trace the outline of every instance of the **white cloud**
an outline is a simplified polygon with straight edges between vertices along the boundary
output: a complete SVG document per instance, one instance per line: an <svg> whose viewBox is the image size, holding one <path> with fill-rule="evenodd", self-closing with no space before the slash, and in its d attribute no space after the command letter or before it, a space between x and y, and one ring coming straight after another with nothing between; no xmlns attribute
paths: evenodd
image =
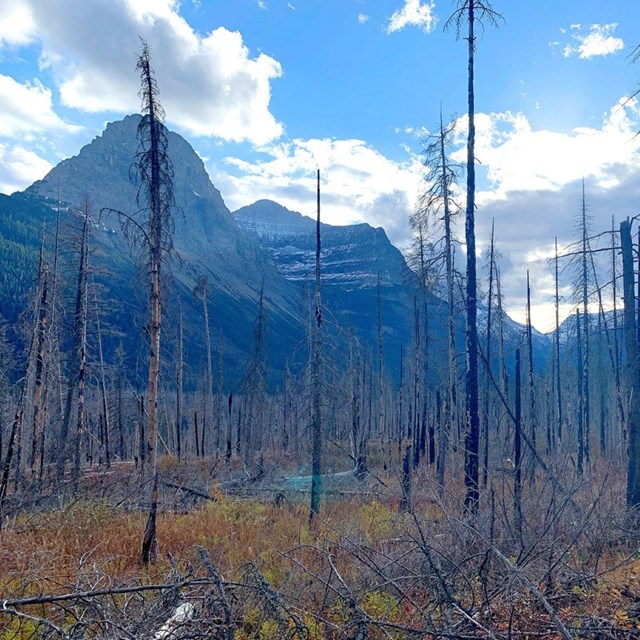
<svg viewBox="0 0 640 640"><path fill-rule="evenodd" d="M56 130L70 132L79 130L79 127L67 124L54 113L52 103L52 92L36 80L31 84L23 84L8 76L0 74L0 137L13 138L30 134Z"/></svg>
<svg viewBox="0 0 640 640"><path fill-rule="evenodd" d="M369 17L367 14L361 13L359 14L358 15L358 21L360 24L364 24L368 22L370 18Z"/></svg>
<svg viewBox="0 0 640 640"><path fill-rule="evenodd" d="M263 10L267 10L267 6L265 0L256 0L256 3L259 9Z"/></svg>
<svg viewBox="0 0 640 640"><path fill-rule="evenodd" d="M578 44L567 44L563 50L563 56L567 58L578 54L581 59L588 59L599 56L606 56L617 52L624 48L624 41L620 38L614 37L614 33L618 23L611 23L609 24L591 24L588 34L576 33L571 35L572 39ZM572 31L582 31L582 25L578 24L574 24L570 26Z"/></svg>
<svg viewBox="0 0 640 640"><path fill-rule="evenodd" d="M22 5L32 10L37 37L42 47L42 64L50 68L59 85L61 100L66 106L89 112L130 112L139 110L137 92L139 83L135 70L136 55L140 48L139 35L148 41L168 122L175 124L194 135L219 137L226 140L264 144L280 136L283 128L270 111L271 80L282 76L281 65L265 53L252 58L240 34L221 27L203 35L196 32L179 13L179 0L96 0L90 3L65 0L50 3L37 0L22 0Z"/></svg>
<svg viewBox="0 0 640 640"><path fill-rule="evenodd" d="M42 178L51 170L52 166L49 162L39 156L35 153L20 146L10 146L6 144L0 143L0 192L7 194L25 188L37 180Z"/></svg>
<svg viewBox="0 0 640 640"><path fill-rule="evenodd" d="M582 177L591 178L601 187L613 186L618 181L611 168L617 165L632 165L640 161L640 138L634 135L640 127L640 109L637 99L622 98L605 114L600 128L580 127L568 133L562 133L546 130L533 130L525 114L508 112L476 114L476 156L481 164L480 170L486 172L489 187L479 196L481 201L503 198L511 191L556 190ZM462 145L465 141L467 120L465 116L459 119L457 129L458 142ZM461 147L454 155L455 160L465 161L467 151Z"/></svg>
<svg viewBox="0 0 640 640"><path fill-rule="evenodd" d="M526 271L530 270L534 305L532 313L534 326L546 330L553 326L553 282L547 261L553 254L554 237L558 236L560 251L575 239L575 217L580 208L581 182L585 177L587 204L592 215L594 233L610 228L612 212L619 219L636 214L640 191L640 139L635 134L640 128L640 108L637 101L623 98L604 114L600 127L581 127L567 133L533 129L526 116L520 113L477 114L477 142L478 176L486 182L478 193L477 236L479 248L486 248L492 221L495 217L498 246L503 255L502 283L506 307L518 321L524 317ZM459 162L465 159L466 116L458 124L459 148L453 155ZM572 310L569 297L570 287L566 285L564 312ZM562 277L565 285L572 279L568 272Z"/></svg>
<svg viewBox="0 0 640 640"><path fill-rule="evenodd" d="M0 20L0 46L5 45L20 46L28 44L33 38L35 34L35 24L31 6L22 0L3 0L2 5L2 17Z"/></svg>
<svg viewBox="0 0 640 640"><path fill-rule="evenodd" d="M476 117L479 185L477 223L478 251L486 249L492 217L496 219L496 233L501 253L502 281L506 309L521 320L524 305L526 270L531 272L534 325L541 329L548 329L553 323L552 306L553 284L546 259L553 254L553 238L558 236L561 249L573 239L574 215L579 207L581 178L586 178L588 202L594 216L594 231L608 228L612 210L618 216L635 215L640 197L640 141L634 134L640 128L640 108L637 101L622 99L604 114L600 127L580 127L568 133L534 129L523 113L479 113ZM273 199L293 210L312 215L315 207L315 169L321 167L323 182L323 220L336 225L363 221L383 226L396 246L407 246L410 236L408 221L421 186L422 165L407 149L406 162L394 162L361 140L311 139L271 145L261 148L265 160L248 162L235 158L227 158L227 169L213 173L232 210L261 198ZM457 125L459 149L452 155L458 160L465 160L466 116ZM564 311L569 312L572 307L567 301Z"/></svg>
<svg viewBox="0 0 640 640"><path fill-rule="evenodd" d="M348 224L365 221L375 226L383 226L392 241L402 246L408 239L408 217L414 208L420 183L420 165L418 159L409 156L406 162L397 163L387 158L361 140L310 139L304 140L299 139L286 143L272 145L261 150L269 157L264 161L248 162L235 158L225 159L232 172L215 178L216 184L227 183L223 190L229 206L234 209L262 198L273 199L293 210L312 215L315 205L315 174L317 167L322 171L323 221L333 224Z"/></svg>
<svg viewBox="0 0 640 640"><path fill-rule="evenodd" d="M399 31L408 26L415 26L420 28L426 33L430 33L434 29L437 22L437 17L434 12L435 8L435 3L431 0L427 0L424 4L419 0L405 0L404 5L393 13L388 22L387 27L387 33L391 33Z"/></svg>

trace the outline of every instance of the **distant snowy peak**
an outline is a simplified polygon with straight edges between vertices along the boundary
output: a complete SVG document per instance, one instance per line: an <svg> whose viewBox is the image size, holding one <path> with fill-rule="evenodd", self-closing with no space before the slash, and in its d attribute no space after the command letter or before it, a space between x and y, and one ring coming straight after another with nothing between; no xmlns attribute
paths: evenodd
<svg viewBox="0 0 640 640"><path fill-rule="evenodd" d="M315 233L315 220L296 212L292 211L273 201L262 199L251 205L240 208L233 214L238 224L243 228L262 238L274 240Z"/></svg>
<svg viewBox="0 0 640 640"><path fill-rule="evenodd" d="M372 227L366 223L338 226L321 223L322 247L322 277L326 285L334 284L349 288L376 288L379 276L382 286L405 285L410 275L403 256L389 241L383 229ZM315 236L316 222L311 218L290 210L277 203L267 200L262 200L240 209L233 214L238 225L245 231L257 237L264 248L268 250L277 268L284 277L293 281L311 280L314 276L315 260Z"/></svg>

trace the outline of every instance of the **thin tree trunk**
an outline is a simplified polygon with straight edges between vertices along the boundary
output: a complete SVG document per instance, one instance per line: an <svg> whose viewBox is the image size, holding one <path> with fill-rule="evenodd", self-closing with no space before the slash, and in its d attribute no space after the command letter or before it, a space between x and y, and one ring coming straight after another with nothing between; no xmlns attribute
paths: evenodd
<svg viewBox="0 0 640 640"><path fill-rule="evenodd" d="M313 400L312 413L312 472L310 514L310 521L312 525L319 512L320 502L322 491L322 427L321 404L321 340L322 318L320 261L321 255L320 196L320 171L317 170L317 209L316 232L315 290L315 317L316 321L314 327L312 371Z"/></svg>
<svg viewBox="0 0 640 640"><path fill-rule="evenodd" d="M578 451L577 470L579 475L583 476L585 455L584 446L585 441L584 436L584 419L585 415L584 406L584 379L583 342L582 337L580 311L576 309L577 347L577 365L578 397L579 402L578 411L578 430L577 435L578 443Z"/></svg>
<svg viewBox="0 0 640 640"><path fill-rule="evenodd" d="M589 249L586 214L585 183L583 178L582 185L582 287L583 309L583 342L584 346L583 353L583 409L584 413L583 424L583 441L581 446L583 451L584 462L588 464L590 457L590 374L590 335L588 301L588 253Z"/></svg>
<svg viewBox="0 0 640 640"><path fill-rule="evenodd" d="M465 492L464 504L467 511L475 515L478 509L479 495L478 475L479 465L478 355L477 310L477 294L475 220L475 105L474 96L475 0L470 0L468 4L468 128L467 151L467 196L465 226L465 236L467 252L466 281L466 355L467 363L465 380L466 384L466 396L465 400L466 412L465 454L464 476Z"/></svg>
<svg viewBox="0 0 640 640"><path fill-rule="evenodd" d="M183 419L183 386L184 364L184 341L183 312L182 305L180 305L179 314L178 343L178 360L176 368L176 423L175 427L177 456L179 461L182 456L182 441Z"/></svg>
<svg viewBox="0 0 640 640"><path fill-rule="evenodd" d="M62 480L64 475L66 462L69 456L69 435L74 397L76 393L76 387L79 377L83 355L83 337L86 333L85 320L87 315L83 312L84 306L84 294L86 287L86 254L88 250L89 216L86 210L81 234L80 251L80 256L76 286L73 341L67 386L67 392L62 419L56 469L56 477L58 481Z"/></svg>
<svg viewBox="0 0 640 640"><path fill-rule="evenodd" d="M442 491L444 491L446 457L449 445L449 439L454 430L455 414L456 354L454 304L454 276L453 249L451 225L451 212L449 198L449 186L447 176L447 170L443 122L441 109L440 114L440 155L441 153L443 205L445 236L445 261L447 296L447 336L448 374L446 402L446 422L441 432L438 472L438 481Z"/></svg>
<svg viewBox="0 0 640 640"><path fill-rule="evenodd" d="M627 220L620 223L620 233L622 254L625 344L625 360L626 382L629 396L628 425L628 466L626 499L628 507L636 509L640 506L640 369L638 355L638 348L636 318L636 301L635 294L633 250L631 235L631 222Z"/></svg>
<svg viewBox="0 0 640 640"><path fill-rule="evenodd" d="M230 462L232 455L232 422L233 400L233 393L230 392L228 398L227 404L228 416L227 428L226 445L226 451L225 458L227 462Z"/></svg>
<svg viewBox="0 0 640 640"><path fill-rule="evenodd" d="M532 337L531 308L531 296L529 271L527 269L527 338L528 360L529 404L530 435L531 439L532 447L536 449L536 441L537 423L535 389L533 354ZM535 457L532 461L532 476L535 471Z"/></svg>
<svg viewBox="0 0 640 640"><path fill-rule="evenodd" d="M622 394L621 373L621 362L618 315L617 300L618 295L617 290L617 268L615 220L612 215L611 239L612 261L612 298L613 308L612 312L613 318L614 367L614 378L619 400L618 404L619 424L620 429L623 435L625 429L625 420L624 407L621 398Z"/></svg>
<svg viewBox="0 0 640 640"><path fill-rule="evenodd" d="M110 468L111 459L110 444L109 438L111 425L108 403L105 370L105 366L103 352L101 326L98 305L97 293L94 288L94 302L96 322L97 340L99 363L99 376L101 399L101 405L104 433L103 444L105 456L106 468Z"/></svg>
<svg viewBox="0 0 640 640"><path fill-rule="evenodd" d="M401 487L402 495L400 505L400 512L403 513L410 512L412 507L412 498L411 494L412 484L412 445L409 441L406 446L403 459L403 463Z"/></svg>
<svg viewBox="0 0 640 640"><path fill-rule="evenodd" d="M490 435L489 424L489 405L490 387L489 382L491 366L491 346L492 342L491 337L493 302L493 284L494 262L494 238L495 220L492 220L492 225L490 246L489 269L489 286L487 304L487 321L485 345L485 351L486 365L484 379L483 428L483 480L482 485L486 488L488 479L489 457L489 439Z"/></svg>
<svg viewBox="0 0 640 640"><path fill-rule="evenodd" d="M563 433L563 423L564 419L562 397L561 372L560 345L560 328L559 305L559 260L557 236L555 239L555 258L554 262L555 272L555 315L556 327L554 348L555 346L555 377L556 401L557 413L556 417L557 423L557 434L558 440L562 441Z"/></svg>
<svg viewBox="0 0 640 640"><path fill-rule="evenodd" d="M49 278L48 265L44 264L41 249L39 281L39 288L40 292L38 306L36 365L33 398L32 404L33 410L33 424L31 450L29 460L29 466L34 475L38 458L38 449L45 426L44 419L46 412L44 404L44 390L43 386L45 375L45 355L48 324L48 300Z"/></svg>
<svg viewBox="0 0 640 640"><path fill-rule="evenodd" d="M522 386L521 373L521 362L520 349L517 349L515 359L515 424L514 447L514 500L515 522L516 531L522 547L522 526L523 522L522 513L522 450L521 446L522 434L522 413L521 390Z"/></svg>

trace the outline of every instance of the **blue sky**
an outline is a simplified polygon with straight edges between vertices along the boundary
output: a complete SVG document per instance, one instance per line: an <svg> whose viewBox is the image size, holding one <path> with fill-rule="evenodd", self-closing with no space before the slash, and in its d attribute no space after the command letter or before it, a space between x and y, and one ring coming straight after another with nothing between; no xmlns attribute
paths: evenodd
<svg viewBox="0 0 640 640"><path fill-rule="evenodd" d="M135 61L140 35L149 41L168 125L185 136L204 159L213 181L232 210L265 196L304 213L313 212L313 173L317 165L323 170L325 220L337 224L364 221L385 228L393 242L402 247L411 240L407 223L420 189L420 154L424 133L437 124L441 104L446 119L460 119L454 158L463 159L466 100L466 43L442 28L455 4L449 0L217 0L3 0L0 21L0 193L22 189L99 134L106 123L138 109ZM505 17L498 30L488 26L477 46L477 86L479 186L479 248L485 247L493 217L501 252L506 309L521 320L526 269L531 270L534 289L534 321L541 329L550 326L549 300L553 288L547 263L556 234L561 245L571 241L582 176L585 180L595 230L609 226L612 212L618 217L636 214L640 199L640 140L633 136L640 127L638 103L626 100L638 87L640 64L631 64L628 57L640 40L640 12L634 0L493 0L493 7ZM565 285L565 314L571 310L570 287Z"/></svg>

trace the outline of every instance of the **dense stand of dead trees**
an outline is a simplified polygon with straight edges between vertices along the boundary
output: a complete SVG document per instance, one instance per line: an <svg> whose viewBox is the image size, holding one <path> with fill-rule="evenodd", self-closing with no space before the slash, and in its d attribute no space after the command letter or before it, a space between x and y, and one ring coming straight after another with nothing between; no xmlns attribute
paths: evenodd
<svg viewBox="0 0 640 640"><path fill-rule="evenodd" d="M340 458L364 474L372 459L399 470L408 447L412 448L408 473L417 466L432 467L441 487L459 478L465 447L465 397L460 356L465 351L460 337L460 310L464 304L460 294L452 293L452 308L419 288L416 293L414 333L398 379L391 378L376 351L350 334L346 358L333 356L329 339L321 350L330 366L304 368L297 375L288 370L278 388L267 388L268 313L261 290L256 297L256 330L243 384L235 389L213 384L205 403L192 374L188 388L184 388L183 328L180 324L172 346L176 364L164 363L165 382L158 396L158 450L181 458L213 456L232 462L240 458L251 464L280 455L312 460L314 414L318 411L320 447L333 461ZM629 231L633 221L623 222L606 249L589 250L590 287L604 274L594 261L615 266L615 278L622 276L623 316L603 308L616 280L588 292L589 300L598 300L598 309L588 306L590 349L585 348L583 300L579 300L579 322L567 321L549 341L549 361L538 359L528 304L527 321L520 348L523 373L509 381L512 355L504 340L506 318L502 310L497 252L492 242L488 251L488 290L481 361L482 479L513 462L515 425L505 413L505 401L514 413L516 391L521 397L519 425L530 441L520 452L529 470L538 458L569 455L577 474L583 474L598 460L629 460L629 505L636 504L637 418L635 383L637 336L637 250ZM137 460L142 465L141 452L148 454L148 427L140 412L148 410L148 392L128 384L123 362L106 362L101 345L103 327L97 290L88 271L88 209L82 214L76 265L75 308L67 363L59 364L59 320L52 326L53 272L43 256L34 296L27 368L14 394L4 381L4 411L15 402L14 420L6 423L2 446L4 479L1 486L4 497L12 484L23 485L44 476L65 480L70 462L72 478L81 467ZM446 332L430 335L430 374L425 374L424 312L440 304L447 311ZM443 269L441 289L437 279L438 260L447 261L432 245L425 255L432 290L448 292L459 275ZM573 257L571 248L551 261L552 272L560 280L560 263ZM587 383L595 409L587 415L584 409ZM206 383L224 378L205 371ZM586 366L599 375L585 378ZM381 322L385 304L378 295ZM530 301L531 283L524 283ZM316 354L315 341L311 341L313 360Z"/></svg>
<svg viewBox="0 0 640 640"><path fill-rule="evenodd" d="M513 478L516 514L527 486L555 460L568 458L579 477L599 461L624 461L628 471L627 506L640 506L640 426L637 300L638 248L633 246L632 220L595 237L589 231L584 183L580 208L579 241L560 254L556 238L552 268L555 279L555 329L548 363L536 353L531 317L531 283L526 280L527 324L515 351L515 375L510 379L513 351L506 343L498 253L492 226L483 340L479 340L477 263L475 248L474 63L477 22L497 23L500 18L487 1L463 0L450 21L459 32L467 28L469 106L464 237L467 258L464 278L455 268L455 182L459 170L447 157L451 131L442 118L425 151L426 191L412 222L416 240L412 261L416 283L412 340L401 352L399 377L384 363L382 275L378 275L376 350L344 331L342 346L348 344L348 357L330 354L331 341L325 337L321 293L320 174L318 170L315 289L310 311L308 365L295 374L288 368L280 384L268 386L268 318L263 287L257 296L254 344L241 385L225 388L222 367L215 377L213 353L207 277L200 278L193 289L201 303L207 365L201 380L185 389L184 325L182 309L173 345L175 371L160 361L162 272L172 249L173 176L157 91L146 44L139 60L144 114L139 129L141 147L134 165L138 173L140 218L122 214L125 231L141 249L149 273L149 371L145 389L135 389L126 379L124 358L105 362L99 296L90 271L91 206L86 201L76 219L81 229L76 235L72 327L67 332L62 325L57 226L52 261L42 249L27 334L26 365L13 388L8 376L2 376L2 415L12 409L13 419L2 424L0 510L11 491L50 476L63 485L71 461L71 485L76 489L83 467L135 460L151 490L151 507L143 551L145 562L154 556L159 452L182 458L213 456L263 468L269 456L311 462L311 517L319 515L325 459L341 460L363 478L375 460L401 477L403 509L410 511L412 472L417 466L432 468L441 492L462 479L467 513L475 517L494 470ZM560 326L562 260L575 264L576 320ZM437 304L446 310L446 332L439 334L430 315ZM617 315L620 288L624 304L623 323ZM602 236L610 239L608 247L597 244ZM611 277L602 278L607 261Z"/></svg>

